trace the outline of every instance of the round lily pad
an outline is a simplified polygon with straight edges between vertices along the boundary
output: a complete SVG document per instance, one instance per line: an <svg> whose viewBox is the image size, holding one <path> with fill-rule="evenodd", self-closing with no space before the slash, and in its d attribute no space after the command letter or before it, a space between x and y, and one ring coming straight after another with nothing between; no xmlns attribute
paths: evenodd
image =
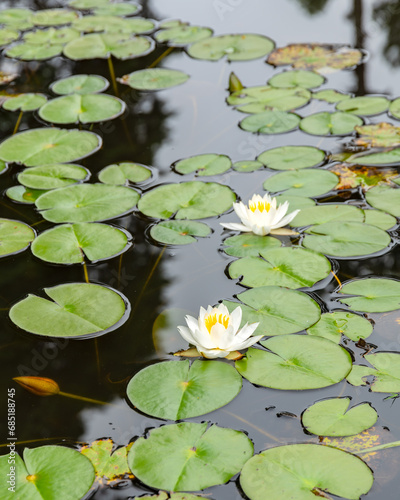
<svg viewBox="0 0 400 500"><path fill-rule="evenodd" d="M385 312L400 309L400 282L395 280L383 278L365 278L351 281L345 284L339 291L340 296L339 301L348 305L352 310L363 312Z"/></svg>
<svg viewBox="0 0 400 500"><path fill-rule="evenodd" d="M277 204L283 204L287 200L289 204L289 212L293 211L298 209L301 210L315 206L316 202L310 198L299 196L288 195L284 194L276 196Z"/></svg>
<svg viewBox="0 0 400 500"><path fill-rule="evenodd" d="M23 185L29 188L43 190L47 190L54 189L71 185L81 181L87 180L90 176L90 172L82 166L70 164L51 164L49 165L34 167L27 169L18 174L18 181Z"/></svg>
<svg viewBox="0 0 400 500"><path fill-rule="evenodd" d="M349 409L351 399L347 397L341 398L327 399L317 402L306 409L302 416L302 424L308 432L321 436L349 436L358 434L371 427L377 422L378 415L374 408L371 407L369 403L363 403L355 406Z"/></svg>
<svg viewBox="0 0 400 500"><path fill-rule="evenodd" d="M173 165L174 170L181 174L187 174L195 172L199 176L209 176L221 174L229 170L232 164L230 159L227 155L209 154L203 154L194 156L175 162Z"/></svg>
<svg viewBox="0 0 400 500"><path fill-rule="evenodd" d="M373 326L367 319L353 313L340 311L336 311L331 313L326 313L322 315L319 321L309 328L308 327L307 334L322 337L337 343L340 342L343 334L350 339L357 342L361 338L365 339L370 336L373 330Z"/></svg>
<svg viewBox="0 0 400 500"><path fill-rule="evenodd" d="M0 257L21 252L26 249L36 236L35 232L31 227L24 223L19 221L1 218L0 221Z"/></svg>
<svg viewBox="0 0 400 500"><path fill-rule="evenodd" d="M136 17L131 19L127 19L113 15L106 14L102 15L97 14L84 16L74 21L73 28L81 32L86 33L102 32L111 33L142 34L151 32L155 26L155 22L149 19Z"/></svg>
<svg viewBox="0 0 400 500"><path fill-rule="evenodd" d="M256 133L269 134L279 134L291 131L297 128L300 122L300 118L297 114L280 111L269 110L246 117L240 123L240 127L244 130Z"/></svg>
<svg viewBox="0 0 400 500"><path fill-rule="evenodd" d="M153 68L149 69L139 70L124 76L118 80L119 82L127 85L134 89L146 91L147 90L161 90L183 84L189 79L189 75L181 71L171 69L159 68Z"/></svg>
<svg viewBox="0 0 400 500"><path fill-rule="evenodd" d="M155 39L160 43L167 42L171 46L177 46L179 47L194 43L212 36L213 32L212 28L185 24L182 24L158 31L155 35Z"/></svg>
<svg viewBox="0 0 400 500"><path fill-rule="evenodd" d="M384 212L378 210L368 209L364 209L364 222L371 225L378 227L381 229L386 230L392 229L397 223L396 218Z"/></svg>
<svg viewBox="0 0 400 500"><path fill-rule="evenodd" d="M247 257L234 261L228 268L229 276L234 279L242 277L240 284L253 288L264 286L283 286L292 289L314 286L313 285L328 276L331 270L331 266L328 260L323 255L297 247L286 247L284 248L274 248L259 252L262 257Z"/></svg>
<svg viewBox="0 0 400 500"><path fill-rule="evenodd" d="M346 162L354 164L366 165L367 166L371 165L375 166L396 164L400 162L400 148L395 148L390 150L381 152L373 153L364 153L356 154L352 155L346 159Z"/></svg>
<svg viewBox="0 0 400 500"><path fill-rule="evenodd" d="M205 414L224 406L237 396L242 386L242 379L233 366L217 361L205 361L195 360L191 366L189 360L173 362L168 361L151 365L140 371L132 378L127 387L127 395L129 400L138 410L157 418L173 420L180 420Z"/></svg>
<svg viewBox="0 0 400 500"><path fill-rule="evenodd" d="M317 225L311 227L305 231L306 234L302 242L305 247L313 250L336 258L345 257L357 257L370 255L379 252L388 247L391 241L390 237L385 231L373 226L359 222L335 221Z"/></svg>
<svg viewBox="0 0 400 500"><path fill-rule="evenodd" d="M4 53L9 57L26 61L34 61L36 60L41 61L55 57L61 54L63 48L63 44L54 44L50 43L42 44L34 43L23 42L10 46Z"/></svg>
<svg viewBox="0 0 400 500"><path fill-rule="evenodd" d="M337 175L326 170L309 169L301 170L288 171L273 175L266 180L263 184L264 189L272 193L283 191L285 195L304 196L306 197L311 196L315 197L320 196L334 189L337 184L339 179Z"/></svg>
<svg viewBox="0 0 400 500"><path fill-rule="evenodd" d="M29 204L34 204L38 197L45 193L47 191L41 190L31 189L21 185L13 186L7 189L6 193L7 197L14 201L18 203Z"/></svg>
<svg viewBox="0 0 400 500"><path fill-rule="evenodd" d="M249 348L244 358L236 362L235 365L240 374L254 384L281 390L302 390L322 388L338 383L346 377L352 368L352 358L346 350L334 343L324 338L304 335L283 335L273 337L261 343L268 351L253 348Z"/></svg>
<svg viewBox="0 0 400 500"><path fill-rule="evenodd" d="M321 112L310 115L302 119L300 123L300 129L312 135L331 135L338 136L351 134L354 130L354 126L359 126L363 124L363 120L357 116L352 114L338 111L336 112Z"/></svg>
<svg viewBox="0 0 400 500"><path fill-rule="evenodd" d="M94 262L111 258L119 254L128 249L130 245L127 233L115 227L104 224L94 223L79 223L75 224L65 224L57 226L41 233L35 240L31 248L33 254L40 259L49 262L61 264L67 264L80 263L84 262L85 257L90 261Z"/></svg>
<svg viewBox="0 0 400 500"><path fill-rule="evenodd" d="M87 75L84 74L80 75L75 75L65 78L53 82L50 88L54 93L59 95L78 94L96 94L104 91L108 88L109 84L108 80L101 76L97 75Z"/></svg>
<svg viewBox="0 0 400 500"><path fill-rule="evenodd" d="M109 0L69 0L68 2L68 6L79 10L90 10L99 6L103 5L107 5L109 2Z"/></svg>
<svg viewBox="0 0 400 500"><path fill-rule="evenodd" d="M396 119L400 119L400 98L396 98L398 99L394 99L390 104L389 109L389 113L392 117Z"/></svg>
<svg viewBox="0 0 400 500"><path fill-rule="evenodd" d="M19 31L9 28L1 28L0 31L0 47L3 46L7 45L14 41L18 39L20 35Z"/></svg>
<svg viewBox="0 0 400 500"><path fill-rule="evenodd" d="M69 9L57 8L51 9L45 9L34 12L31 18L32 22L37 26L56 26L60 25L69 24L79 17L77 13Z"/></svg>
<svg viewBox="0 0 400 500"><path fill-rule="evenodd" d="M371 469L358 457L336 448L309 443L281 446L268 449L253 457L245 464L240 477L240 483L246 495L252 500L265 500L265 492L268 492L268 500L280 500L284 498L292 498L298 500L312 500L316 498L331 495L345 499L357 500L362 495L368 493L373 483L373 475Z"/></svg>
<svg viewBox="0 0 400 500"><path fill-rule="evenodd" d="M194 221L184 221L172 220L170 221L163 221L151 227L150 232L150 236L155 240L163 244L178 245L183 245L192 243L196 241L195 237L203 237L207 236L211 233L211 229L206 224Z"/></svg>
<svg viewBox="0 0 400 500"><path fill-rule="evenodd" d="M253 256L258 257L261 252L269 249L270 248L281 246L281 242L276 238L268 236L260 236L253 234L242 234L230 237L224 240L224 251L229 255L239 257Z"/></svg>
<svg viewBox="0 0 400 500"><path fill-rule="evenodd" d="M122 60L131 59L149 54L154 48L154 43L149 37L126 34L112 33L106 33L100 34L94 33L83 36L68 43L63 50L65 56L73 60L81 60L99 58L107 59L112 56Z"/></svg>
<svg viewBox="0 0 400 500"><path fill-rule="evenodd" d="M26 331L43 336L62 338L81 338L94 333L102 334L107 333L119 327L129 318L129 303L125 297L110 288L95 284L81 283L70 283L43 289L49 299L30 294L25 298L14 305L10 310L9 315L14 324Z"/></svg>
<svg viewBox="0 0 400 500"><path fill-rule="evenodd" d="M273 336L296 333L305 329L317 322L321 315L320 307L311 297L304 293L277 286L267 286L248 290L239 294L238 297L243 303L241 306L243 314L242 320L242 324L258 322L259 324L256 331L257 335ZM230 312L237 307L238 303L229 301L224 301ZM286 306L290 303L290 307Z"/></svg>
<svg viewBox="0 0 400 500"><path fill-rule="evenodd" d="M122 16L120 17L130 16L138 13L142 9L141 5L131 2L119 2L111 3L100 1L102 2L96 2L96 5L94 5L94 11L97 15L106 16Z"/></svg>
<svg viewBox="0 0 400 500"><path fill-rule="evenodd" d="M8 8L0 11L0 24L4 24L5 26L23 31L32 27L31 17L33 12L29 9L21 8Z"/></svg>
<svg viewBox="0 0 400 500"><path fill-rule="evenodd" d="M312 225L324 224L330 222L350 221L363 222L364 219L362 211L356 207L351 205L337 204L324 204L316 206L302 209L290 223L290 226L295 227L300 227Z"/></svg>
<svg viewBox="0 0 400 500"><path fill-rule="evenodd" d="M382 185L383 186L377 186L367 191L366 195L366 199L369 204L373 207L388 213L396 217L400 217L400 189Z"/></svg>
<svg viewBox="0 0 400 500"><path fill-rule="evenodd" d="M76 38L80 37L80 32L68 27L63 28L58 28L38 29L34 31L26 32L23 37L24 42L30 45L38 44L43 45L63 45Z"/></svg>
<svg viewBox="0 0 400 500"><path fill-rule="evenodd" d="M151 170L147 167L143 165L131 162L124 162L116 164L110 165L101 170L98 175L100 182L113 185L126 185L130 182L135 183L139 183L148 180L151 176Z"/></svg>
<svg viewBox="0 0 400 500"><path fill-rule="evenodd" d="M31 93L27 93L25 94L21 94L14 97L8 98L3 104L3 108L10 111L14 111L19 110L23 112L33 111L39 108L46 103L47 99L45 95L41 94Z"/></svg>
<svg viewBox="0 0 400 500"><path fill-rule="evenodd" d="M352 96L351 95L340 92L336 90L330 89L325 89L327 90L322 90L313 93L313 99L320 100L327 102L331 104L334 104L343 100L348 99Z"/></svg>
<svg viewBox="0 0 400 500"><path fill-rule="evenodd" d="M263 168L263 164L261 163L262 162L249 160L250 161L240 161L236 162L232 165L232 169L238 172L251 172L261 169L259 168Z"/></svg>
<svg viewBox="0 0 400 500"><path fill-rule="evenodd" d="M71 94L52 99L42 106L39 111L39 115L42 119L52 123L60 124L87 123L95 123L113 119L121 115L124 111L126 106L124 102L116 97L104 94Z"/></svg>
<svg viewBox="0 0 400 500"><path fill-rule="evenodd" d="M139 194L132 189L122 186L112 186L101 184L78 184L57 190L49 191L38 198L36 202L36 207L44 218L49 221L58 223L73 222L91 222L107 220L122 216L134 208L139 198Z"/></svg>
<svg viewBox="0 0 400 500"><path fill-rule="evenodd" d="M317 148L310 146L282 146L265 151L256 158L267 167L274 170L296 170L318 166L325 160L325 152Z"/></svg>
<svg viewBox="0 0 400 500"><path fill-rule="evenodd" d="M273 49L275 45L273 41L267 37L261 35L249 34L234 34L232 35L223 35L209 38L197 42L191 45L187 51L190 56L197 59L216 61L226 56L229 61L240 61L256 59L263 57L269 53Z"/></svg>
<svg viewBox="0 0 400 500"><path fill-rule="evenodd" d="M92 132L76 130L68 130L56 128L38 128L18 133L8 138L0 144L0 159L7 162L14 162L30 166L36 166L53 163L57 163L72 162L85 157L97 151L101 146L102 142L100 137Z"/></svg>
<svg viewBox="0 0 400 500"><path fill-rule="evenodd" d="M140 438L135 441L128 455L128 463L134 475L145 484L151 487L174 491L196 491L215 485L225 483L241 470L244 464L253 455L253 445L244 433L226 428L221 428L215 425L208 427L208 423L183 423L167 425L151 430L148 438Z"/></svg>
<svg viewBox="0 0 400 500"><path fill-rule="evenodd" d="M229 187L215 183L198 181L192 181L176 184L170 184L162 185L151 190L144 194L138 203L138 207L141 212L147 216L162 219L169 219L172 215L177 219L195 219L211 217L222 214L232 207L232 203L236 200L236 196Z"/></svg>
<svg viewBox="0 0 400 500"><path fill-rule="evenodd" d="M273 77L268 80L268 84L274 87L284 88L288 88L299 87L307 89L318 87L323 84L325 80L324 77L312 71L298 70L294 70L292 71L286 71L273 76Z"/></svg>
<svg viewBox="0 0 400 500"><path fill-rule="evenodd" d="M385 97L365 96L360 97L352 97L352 98L343 100L336 105L337 110L346 112L362 116L368 116L380 114L384 112L388 109L389 105L389 100Z"/></svg>
<svg viewBox="0 0 400 500"><path fill-rule="evenodd" d="M32 449L24 448L23 459L16 453L14 457L15 485L14 490L9 490L10 485L4 480L0 486L0 495L3 500L10 500L17 498L28 500L43 500L51 498L70 500L75 500L85 497L95 479L95 472L90 460L76 450L61 446L42 446ZM0 471L6 477L10 472L9 455L2 455L0 459Z"/></svg>

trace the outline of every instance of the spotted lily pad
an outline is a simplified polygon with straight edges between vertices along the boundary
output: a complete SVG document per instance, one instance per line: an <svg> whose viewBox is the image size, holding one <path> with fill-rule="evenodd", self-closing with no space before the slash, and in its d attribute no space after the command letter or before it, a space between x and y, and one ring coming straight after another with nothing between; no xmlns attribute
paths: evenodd
<svg viewBox="0 0 400 500"><path fill-rule="evenodd" d="M195 172L199 176L208 176L217 175L225 172L231 168L231 161L229 157L225 155L211 154L203 154L190 157L179 161L173 164L174 170L181 174L187 174Z"/></svg>
<svg viewBox="0 0 400 500"><path fill-rule="evenodd" d="M231 35L223 35L209 38L197 42L189 46L188 53L192 58L216 61L226 56L229 61L240 61L257 59L263 57L272 51L275 45L273 41L267 37L261 35L249 34L233 34Z"/></svg>
<svg viewBox="0 0 400 500"><path fill-rule="evenodd" d="M379 352L372 354L366 354L363 358L373 366L373 368L366 366L354 365L352 370L347 379L351 384L357 386L366 385L365 377L374 376L373 380L368 384L372 392L400 393L400 354L397 352Z"/></svg>
<svg viewBox="0 0 400 500"><path fill-rule="evenodd" d="M363 312L385 312L400 309L400 282L392 279L380 278L365 278L351 281L345 284L338 292L340 294L339 301L346 304L353 310Z"/></svg>
<svg viewBox="0 0 400 500"><path fill-rule="evenodd" d="M34 25L31 21L32 12L30 9L20 8L8 8L0 11L0 24L7 26L7 27L19 30L25 30L30 28Z"/></svg>
<svg viewBox="0 0 400 500"><path fill-rule="evenodd" d="M10 111L14 111L19 110L23 112L33 111L39 108L46 103L47 99L45 95L37 93L28 93L24 94L20 94L14 97L11 97L3 102L3 108Z"/></svg>
<svg viewBox="0 0 400 500"><path fill-rule="evenodd" d="M389 123L382 122L377 124L358 126L360 127L354 127L359 137L353 141L358 145L368 147L385 147L400 146L400 127L397 127Z"/></svg>
<svg viewBox="0 0 400 500"><path fill-rule="evenodd" d="M158 42L163 43L167 42L171 46L183 46L203 40L212 36L213 32L211 28L186 24L182 23L177 26L162 29L155 34L155 38Z"/></svg>
<svg viewBox="0 0 400 500"><path fill-rule="evenodd" d="M298 500L312 500L318 497L329 498L331 494L338 498L357 500L369 491L373 483L373 475L371 469L360 459L356 456L336 448L308 443L281 446L268 449L250 459L243 468L240 479L241 486L246 495L253 500L265 500L265 491L268 491L268 500L280 500L284 498L292 498Z"/></svg>
<svg viewBox="0 0 400 500"><path fill-rule="evenodd" d="M291 131L297 128L300 122L300 117L294 113L282 112L284 111L269 110L246 117L240 123L240 127L244 130L256 133L267 134L278 134Z"/></svg>
<svg viewBox="0 0 400 500"><path fill-rule="evenodd" d="M105 121L113 119L121 115L125 109L125 103L116 97L104 94L70 94L53 99L49 101L40 108L39 115L42 119L55 124L93 123Z"/></svg>
<svg viewBox="0 0 400 500"><path fill-rule="evenodd" d="M115 480L132 476L127 461L127 455L128 451L127 447L122 447L115 449L115 445L111 439L101 439L93 442L86 446L83 446L80 451L82 455L88 458L94 467L96 475L96 480L99 482L108 484Z"/></svg>
<svg viewBox="0 0 400 500"><path fill-rule="evenodd" d="M346 350L325 338L300 335L284 335L272 337L261 343L268 351L249 347L245 357L235 363L236 367L240 374L254 384L281 390L305 390L326 387L338 383L346 377L352 368L352 360L350 355Z"/></svg>
<svg viewBox="0 0 400 500"><path fill-rule="evenodd" d="M84 498L95 480L95 473L91 462L77 451L73 449L61 446L41 446L33 449L24 448L23 459L16 453L15 458L15 490L9 490L9 485L5 480L0 486L0 495L3 500L10 500L18 498L29 500L44 500L49 498L68 499ZM0 459L0 470L4 477L10 472L9 455L2 455Z"/></svg>
<svg viewBox="0 0 400 500"><path fill-rule="evenodd" d="M352 313L340 311L335 311L335 312L323 314L318 322L306 330L308 334L323 337L334 342L339 343L341 340L343 334L350 339L357 342L361 338L365 339L370 336L373 330L372 324L366 319L359 315Z"/></svg>
<svg viewBox="0 0 400 500"><path fill-rule="evenodd" d="M317 148L310 146L283 146L271 149L270 149L260 154L256 159L272 170L296 170L318 166L325 160L325 152Z"/></svg>
<svg viewBox="0 0 400 500"><path fill-rule="evenodd" d="M263 184L264 189L272 193L283 191L285 195L304 196L306 197L311 196L315 197L320 196L334 189L338 182L338 176L326 170L308 169L310 170L296 170L283 172L269 177Z"/></svg>
<svg viewBox="0 0 400 500"><path fill-rule="evenodd" d="M0 28L0 47L3 46L7 45L14 41L18 39L20 35L19 31L9 28Z"/></svg>
<svg viewBox="0 0 400 500"><path fill-rule="evenodd" d="M27 169L18 174L18 181L23 185L29 188L43 190L54 189L74 184L80 181L87 180L91 173L83 167L78 165L66 164L51 164L49 165L34 167Z"/></svg>
<svg viewBox="0 0 400 500"><path fill-rule="evenodd" d="M134 183L140 183L146 181L151 177L151 170L147 167L143 165L131 162L121 162L123 163L113 164L106 167L101 170L98 175L100 182L113 185L127 185L129 182Z"/></svg>
<svg viewBox="0 0 400 500"><path fill-rule="evenodd" d="M348 113L336 111L338 112L321 112L310 115L302 119L300 123L300 129L312 135L330 135L337 136L351 134L356 126L359 126L363 124L363 120L357 116Z"/></svg>
<svg viewBox="0 0 400 500"><path fill-rule="evenodd" d="M177 219L194 219L211 217L219 215L228 210L232 207L232 203L236 200L236 196L229 187L215 183L198 181L193 181L176 184L168 184L157 187L145 193L140 200L138 206L139 210L147 216L162 219L169 219L172 215Z"/></svg>
<svg viewBox="0 0 400 500"><path fill-rule="evenodd" d="M232 165L232 169L238 172L252 172L260 169L263 168L263 164L261 163L262 162L249 160L250 161L240 161L236 162Z"/></svg>
<svg viewBox="0 0 400 500"><path fill-rule="evenodd" d="M149 19L140 18L136 17L131 19L127 19L113 15L104 14L103 16L96 13L95 15L90 15L84 16L74 21L73 28L81 32L86 33L102 32L111 33L141 34L150 32L155 28L155 23Z"/></svg>
<svg viewBox="0 0 400 500"><path fill-rule="evenodd" d="M320 75L312 71L298 70L292 71L286 71L273 76L273 77L268 80L268 84L274 87L288 88L299 87L307 89L318 87L324 83L325 79Z"/></svg>
<svg viewBox="0 0 400 500"><path fill-rule="evenodd" d="M365 191L369 190L371 187L382 184L390 184L390 181L395 179L398 175L398 171L393 168L371 167L355 165L349 165L345 163L340 164L336 164L329 169L330 171L335 173L340 177L340 181L335 190L354 189L360 186Z"/></svg>
<svg viewBox="0 0 400 500"><path fill-rule="evenodd" d="M35 240L31 248L34 255L40 259L49 262L61 264L83 263L86 257L91 262L108 259L118 255L130 247L128 235L129 234L115 227L104 224L94 223L78 223L76 224L65 224L57 226L41 233Z"/></svg>
<svg viewBox="0 0 400 500"><path fill-rule="evenodd" d="M382 185L371 188L366 194L366 199L369 204L373 207L388 213L396 217L400 217L400 189Z"/></svg>
<svg viewBox="0 0 400 500"><path fill-rule="evenodd" d="M386 97L372 96L364 96L360 97L354 97L340 101L336 106L337 110L363 116L368 116L380 114L384 112L388 109L389 105L389 101Z"/></svg>
<svg viewBox="0 0 400 500"><path fill-rule="evenodd" d="M0 257L21 252L26 249L35 237L35 231L29 226L23 222L2 218L0 221Z"/></svg>
<svg viewBox="0 0 400 500"><path fill-rule="evenodd" d="M140 438L135 441L128 455L128 462L132 472L139 480L150 487L176 491L196 491L215 485L225 483L241 470L244 464L253 455L253 445L244 433L226 428L221 428L215 425L208 427L208 423L183 423L168 425L153 429L147 438Z"/></svg>
<svg viewBox="0 0 400 500"><path fill-rule="evenodd" d="M285 248L274 248L259 252L262 257L247 257L237 260L230 264L228 269L229 275L232 279L242 277L241 284L249 287L272 286L283 286L292 289L310 287L319 281L327 277L332 269L329 262L323 255L297 247L287 247Z"/></svg>
<svg viewBox="0 0 400 500"><path fill-rule="evenodd" d="M30 166L36 166L53 163L58 163L71 162L85 157L93 153L99 149L102 143L101 139L98 135L88 131L70 130L55 128L37 128L18 133L7 139L0 144L0 159L7 162L14 162Z"/></svg>
<svg viewBox="0 0 400 500"><path fill-rule="evenodd" d="M346 94L332 89L327 89L325 90L321 90L313 93L313 99L320 100L333 104L350 98L351 96L350 94Z"/></svg>
<svg viewBox="0 0 400 500"><path fill-rule="evenodd" d="M31 18L32 22L37 26L57 26L62 25L69 24L79 17L77 13L70 9L56 8L52 9L47 9L39 10L34 13Z"/></svg>
<svg viewBox="0 0 400 500"><path fill-rule="evenodd" d="M180 420L205 414L224 406L237 396L242 386L242 379L233 367L225 363L217 361L205 361L195 360L191 366L188 360L173 362L168 361L151 365L140 371L132 378L127 387L127 395L129 400L138 410L157 418L173 420Z"/></svg>
<svg viewBox="0 0 400 500"><path fill-rule="evenodd" d="M104 77L97 75L89 75L84 74L80 75L74 75L53 82L50 88L54 93L59 95L78 94L96 94L104 91L109 87L109 82Z"/></svg>
<svg viewBox="0 0 400 500"><path fill-rule="evenodd" d="M43 190L38 190L27 188L21 185L17 186L13 186L7 189L6 196L12 200L18 203L29 204L34 204L38 197L47 192Z"/></svg>
<svg viewBox="0 0 400 500"><path fill-rule="evenodd" d="M102 334L112 331L120 326L126 321L128 316L127 312L128 302L122 295L110 288L95 284L81 283L70 283L43 289L49 299L30 294L11 308L9 314L11 319L19 328L38 335L50 337L65 338L83 337L95 333Z"/></svg>
<svg viewBox="0 0 400 500"><path fill-rule="evenodd" d="M318 321L321 315L320 307L311 297L304 293L277 286L267 286L245 291L239 294L237 298L242 301L244 305L240 304L243 311L242 324L258 322L259 324L256 331L257 335L274 336L296 333L305 329ZM231 313L238 306L237 302L227 301L223 301ZM290 303L290 308L286 306Z"/></svg>
<svg viewBox="0 0 400 500"><path fill-rule="evenodd" d="M224 240L224 251L229 255L237 257L242 257L251 256L258 257L261 252L270 248L281 246L281 242L276 238L268 236L260 236L253 234L241 234L239 235L230 237Z"/></svg>
<svg viewBox="0 0 400 500"><path fill-rule="evenodd" d="M170 69L158 68L139 70L123 76L122 78L118 79L119 82L127 85L134 89L146 91L147 90L161 90L183 84L189 79L189 75L181 71Z"/></svg>
<svg viewBox="0 0 400 500"><path fill-rule="evenodd" d="M183 245L192 243L196 241L195 237L203 237L207 236L211 233L211 229L206 224L194 221L184 221L172 220L170 221L163 221L151 227L150 232L150 236L155 240L163 244L178 245Z"/></svg>
<svg viewBox="0 0 400 500"><path fill-rule="evenodd" d="M121 216L130 211L135 207L140 195L132 189L122 186L113 186L101 184L79 184L56 190L48 191L37 199L36 206L46 220L58 223L73 222L92 222L112 219Z"/></svg>

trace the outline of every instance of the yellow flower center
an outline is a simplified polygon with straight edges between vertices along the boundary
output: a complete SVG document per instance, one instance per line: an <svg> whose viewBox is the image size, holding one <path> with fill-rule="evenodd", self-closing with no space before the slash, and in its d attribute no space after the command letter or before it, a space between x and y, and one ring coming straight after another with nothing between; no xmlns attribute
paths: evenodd
<svg viewBox="0 0 400 500"><path fill-rule="evenodd" d="M271 204L266 202L260 201L256 203L249 203L249 209L253 212L254 212L258 209L261 213L264 209L268 213L271 207Z"/></svg>
<svg viewBox="0 0 400 500"><path fill-rule="evenodd" d="M211 329L215 324L219 323L223 325L226 329L228 326L229 320L229 316L221 314L212 314L214 315L209 314L204 321L207 329L211 334Z"/></svg>

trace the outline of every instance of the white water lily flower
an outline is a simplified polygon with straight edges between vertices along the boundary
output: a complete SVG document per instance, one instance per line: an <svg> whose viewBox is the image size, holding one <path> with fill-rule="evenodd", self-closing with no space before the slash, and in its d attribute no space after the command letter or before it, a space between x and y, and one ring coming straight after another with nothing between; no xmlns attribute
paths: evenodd
<svg viewBox="0 0 400 500"><path fill-rule="evenodd" d="M225 305L221 304L217 307L208 306L207 310L201 307L198 319L188 315L185 318L188 327L178 326L179 332L186 341L194 345L199 353L206 358L212 359L220 357L224 358L234 351L245 349L249 347L260 340L264 336L252 336L259 323L246 324L240 329L239 329L242 318L242 311L239 305L231 314Z"/></svg>
<svg viewBox="0 0 400 500"><path fill-rule="evenodd" d="M242 224L236 223L220 223L224 228L241 231L252 232L257 235L264 236L273 233L280 234L279 229L291 222L300 210L296 210L286 215L290 204L287 201L277 206L276 198L272 198L268 193L263 196L257 195L253 195L247 206L243 202L233 203L233 207L236 213L241 220Z"/></svg>

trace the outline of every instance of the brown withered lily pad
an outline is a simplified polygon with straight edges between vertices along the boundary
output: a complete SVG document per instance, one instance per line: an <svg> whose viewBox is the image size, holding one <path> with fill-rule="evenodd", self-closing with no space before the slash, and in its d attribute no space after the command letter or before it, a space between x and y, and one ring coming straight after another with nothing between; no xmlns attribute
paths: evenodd
<svg viewBox="0 0 400 500"><path fill-rule="evenodd" d="M377 124L357 126L354 128L359 136L353 141L357 146L370 147L391 147L400 145L400 127L397 127L389 123L382 122Z"/></svg>
<svg viewBox="0 0 400 500"><path fill-rule="evenodd" d="M7 74L3 72L0 71L0 85L6 85L11 82L15 80L19 75L17 74Z"/></svg>
<svg viewBox="0 0 400 500"><path fill-rule="evenodd" d="M364 192L377 185L386 184L390 184L390 180L398 176L397 170L393 168L372 167L360 165L349 165L342 163L332 166L329 170L339 176L340 180L335 189L336 190L344 190L357 188L359 186L363 187L362 188Z"/></svg>
<svg viewBox="0 0 400 500"><path fill-rule="evenodd" d="M363 54L360 50L341 45L300 44L292 44L276 49L269 55L267 62L273 66L290 65L294 68L312 70L323 73L328 73L336 70L349 69L361 63L363 58Z"/></svg>

